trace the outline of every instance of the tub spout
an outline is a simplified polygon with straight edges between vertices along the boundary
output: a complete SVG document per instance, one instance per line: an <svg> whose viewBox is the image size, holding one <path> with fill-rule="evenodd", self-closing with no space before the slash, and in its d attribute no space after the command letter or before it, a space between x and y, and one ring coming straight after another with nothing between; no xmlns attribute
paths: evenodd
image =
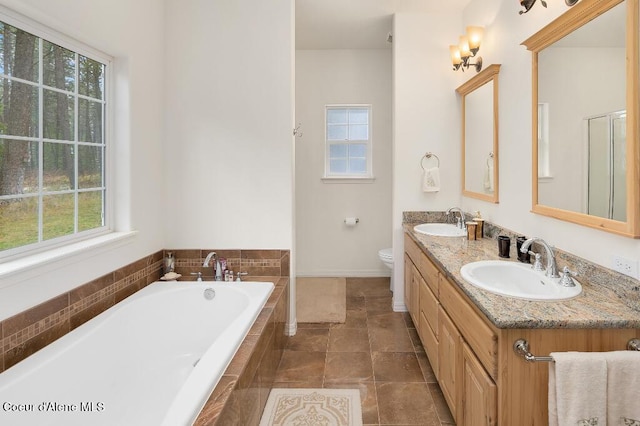
<svg viewBox="0 0 640 426"><path fill-rule="evenodd" d="M213 257L214 261L218 259L217 258L216 252L210 252L205 259L204 264L203 262L203 267L208 267L210 262Z"/></svg>

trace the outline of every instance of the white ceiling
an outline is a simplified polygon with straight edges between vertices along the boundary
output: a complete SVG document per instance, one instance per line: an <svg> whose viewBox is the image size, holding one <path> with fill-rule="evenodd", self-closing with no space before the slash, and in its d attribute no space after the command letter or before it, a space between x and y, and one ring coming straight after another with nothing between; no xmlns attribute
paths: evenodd
<svg viewBox="0 0 640 426"><path fill-rule="evenodd" d="M296 14L296 49L362 49L391 48L386 41L387 35L392 29L392 15L397 12L423 12L427 13L454 12L460 12L472 0L295 0Z"/></svg>

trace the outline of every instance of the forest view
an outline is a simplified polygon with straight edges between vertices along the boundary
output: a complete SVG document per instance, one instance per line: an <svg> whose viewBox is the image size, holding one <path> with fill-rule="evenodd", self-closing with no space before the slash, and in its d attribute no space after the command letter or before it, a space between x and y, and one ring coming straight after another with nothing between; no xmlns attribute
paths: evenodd
<svg viewBox="0 0 640 426"><path fill-rule="evenodd" d="M104 169L105 144L104 135L104 98L105 64L67 49L0 21L0 251L23 246L104 226L105 196Z"/></svg>

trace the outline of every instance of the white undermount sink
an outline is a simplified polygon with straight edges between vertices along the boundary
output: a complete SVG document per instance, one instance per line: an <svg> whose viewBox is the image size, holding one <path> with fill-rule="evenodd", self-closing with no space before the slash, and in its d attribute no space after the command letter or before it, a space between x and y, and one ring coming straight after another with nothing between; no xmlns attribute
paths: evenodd
<svg viewBox="0 0 640 426"><path fill-rule="evenodd" d="M549 278L542 272L533 270L530 265L516 262L497 260L487 260L465 264L460 271L463 278L471 284L477 287L499 295L535 301L556 301L570 299L579 295L583 291L580 283L574 279L575 287L567 287L560 285L557 278Z"/></svg>
<svg viewBox="0 0 640 426"><path fill-rule="evenodd" d="M466 231L457 227L456 225L444 223L426 223L414 226L414 231L423 234L427 235L438 236L457 237L466 236Z"/></svg>

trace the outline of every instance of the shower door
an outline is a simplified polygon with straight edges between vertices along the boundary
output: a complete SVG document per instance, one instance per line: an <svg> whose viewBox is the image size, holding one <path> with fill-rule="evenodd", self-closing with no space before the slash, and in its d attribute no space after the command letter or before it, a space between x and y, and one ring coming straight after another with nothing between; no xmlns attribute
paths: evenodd
<svg viewBox="0 0 640 426"><path fill-rule="evenodd" d="M587 179L587 214L626 222L626 112L622 111L593 117L587 119L588 158L587 163L588 168Z"/></svg>

